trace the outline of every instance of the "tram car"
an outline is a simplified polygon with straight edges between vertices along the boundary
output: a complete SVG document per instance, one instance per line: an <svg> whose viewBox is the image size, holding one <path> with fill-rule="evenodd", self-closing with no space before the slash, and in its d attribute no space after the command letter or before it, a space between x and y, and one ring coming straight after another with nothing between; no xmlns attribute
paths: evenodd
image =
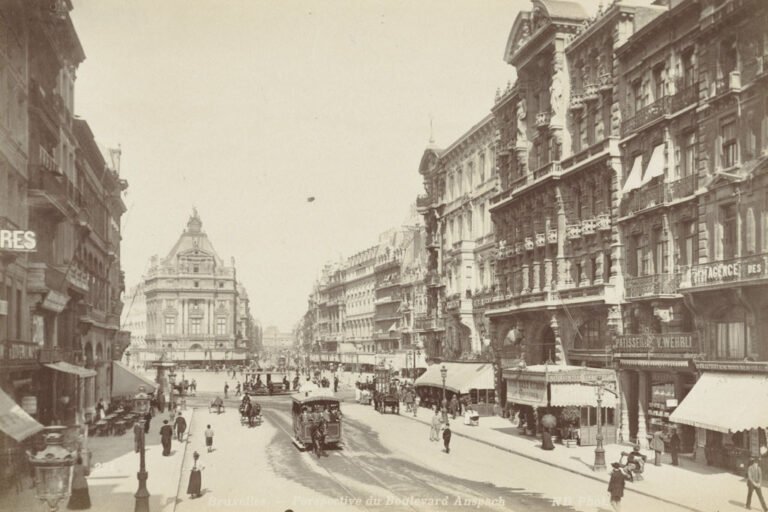
<svg viewBox="0 0 768 512"><path fill-rule="evenodd" d="M292 395L292 413L294 434L293 442L301 451L313 446L313 435L322 422L323 412L327 409L326 415L329 419L325 421L325 446L332 445L339 445L342 441L342 429L340 401L329 388L318 388Z"/></svg>
<svg viewBox="0 0 768 512"><path fill-rule="evenodd" d="M392 371L386 368L379 368L375 370L373 399L375 407L378 412L383 413L388 411L392 413L399 414L399 406L400 404L395 380L392 376Z"/></svg>

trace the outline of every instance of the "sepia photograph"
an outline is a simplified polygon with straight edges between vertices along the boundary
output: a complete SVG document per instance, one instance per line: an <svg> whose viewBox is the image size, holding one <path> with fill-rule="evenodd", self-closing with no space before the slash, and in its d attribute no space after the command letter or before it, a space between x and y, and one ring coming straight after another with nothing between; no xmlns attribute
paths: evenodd
<svg viewBox="0 0 768 512"><path fill-rule="evenodd" d="M768 0L0 0L0 509L4 512L469 512L768 511L768 326Z"/></svg>

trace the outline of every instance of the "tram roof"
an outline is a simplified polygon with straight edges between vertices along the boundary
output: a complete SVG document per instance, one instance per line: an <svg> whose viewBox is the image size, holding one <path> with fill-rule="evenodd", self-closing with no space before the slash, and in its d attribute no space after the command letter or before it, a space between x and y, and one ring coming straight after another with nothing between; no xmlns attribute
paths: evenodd
<svg viewBox="0 0 768 512"><path fill-rule="evenodd" d="M294 402L301 403L305 403L317 401L329 401L340 402L340 399L328 388L318 388L296 393L291 396Z"/></svg>

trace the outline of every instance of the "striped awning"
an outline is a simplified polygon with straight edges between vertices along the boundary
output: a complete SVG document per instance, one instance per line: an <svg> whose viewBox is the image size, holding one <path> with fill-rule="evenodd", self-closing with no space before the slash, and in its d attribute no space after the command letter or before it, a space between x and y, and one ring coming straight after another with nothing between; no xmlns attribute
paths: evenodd
<svg viewBox="0 0 768 512"><path fill-rule="evenodd" d="M762 374L706 372L702 375L688 394L670 416L670 422L688 425L724 433L733 433L758 428L768 428L768 375Z"/></svg>
<svg viewBox="0 0 768 512"><path fill-rule="evenodd" d="M0 389L0 430L18 442L20 442L45 428L27 413L9 396Z"/></svg>

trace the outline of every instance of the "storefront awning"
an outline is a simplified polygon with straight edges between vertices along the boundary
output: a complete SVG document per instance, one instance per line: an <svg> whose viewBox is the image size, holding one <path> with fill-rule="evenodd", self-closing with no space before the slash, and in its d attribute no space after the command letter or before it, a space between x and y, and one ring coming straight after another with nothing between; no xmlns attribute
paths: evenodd
<svg viewBox="0 0 768 512"><path fill-rule="evenodd" d="M768 375L707 372L702 375L682 402L669 417L670 422L683 424L726 433L733 433L760 427L765 428L768 424Z"/></svg>
<svg viewBox="0 0 768 512"><path fill-rule="evenodd" d="M28 414L5 393L0 389L0 430L18 442L20 442L42 430L43 426Z"/></svg>
<svg viewBox="0 0 768 512"><path fill-rule="evenodd" d="M139 387L143 385L145 394L157 390L158 384L150 379L134 372L118 361L113 361L112 388L112 397L127 396L135 396L139 391Z"/></svg>
<svg viewBox="0 0 768 512"><path fill-rule="evenodd" d="M583 407L597 407L597 384L602 384L601 407L615 408L617 388L616 376L614 370L562 365L536 365L523 368L509 368L502 371L507 388L507 400L513 403L538 407L551 406L555 407L572 406Z"/></svg>
<svg viewBox="0 0 768 512"><path fill-rule="evenodd" d="M453 392L463 394L467 393L472 389L482 390L495 388L494 383L494 374L493 365L489 363L467 363L447 362L440 364L435 364L428 367L426 372L414 382L417 387L421 386L438 387L442 388L443 384L441 373L441 367L445 366L447 371L446 375L445 388Z"/></svg>
<svg viewBox="0 0 768 512"><path fill-rule="evenodd" d="M64 361L60 361L55 363L48 363L43 365L54 370L77 376L82 378L93 377L98 373L94 370L85 368L80 366L74 365Z"/></svg>

